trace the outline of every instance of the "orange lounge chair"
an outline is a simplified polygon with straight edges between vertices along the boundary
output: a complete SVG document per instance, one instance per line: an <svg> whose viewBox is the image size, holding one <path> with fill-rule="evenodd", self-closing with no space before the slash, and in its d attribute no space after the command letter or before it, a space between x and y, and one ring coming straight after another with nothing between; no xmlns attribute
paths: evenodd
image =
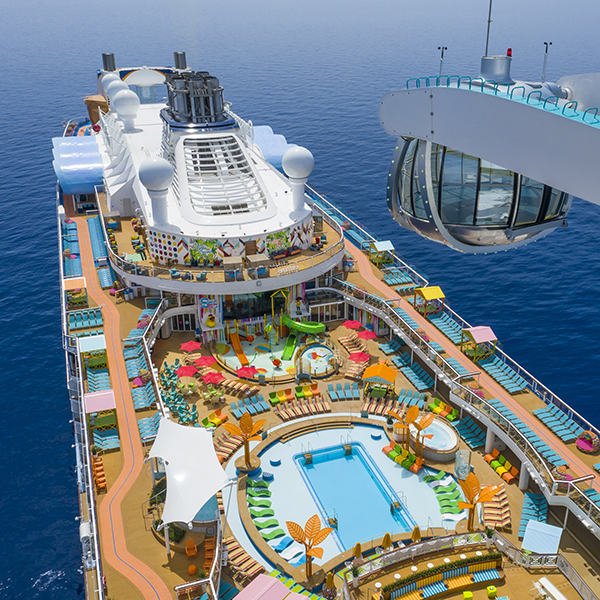
<svg viewBox="0 0 600 600"><path fill-rule="evenodd" d="M295 398L295 394L293 393L291 388L286 388L288 389L284 389L283 393L286 399L290 401L294 399Z"/></svg>
<svg viewBox="0 0 600 600"><path fill-rule="evenodd" d="M222 413L221 408L218 408L215 412L216 417L217 417L221 422L222 423L228 420L228 415Z"/></svg>
<svg viewBox="0 0 600 600"><path fill-rule="evenodd" d="M189 558L193 557L197 555L197 547L194 542L193 539L189 538L186 543L186 549L185 547L187 557Z"/></svg>
<svg viewBox="0 0 600 600"><path fill-rule="evenodd" d="M484 455L484 459L489 465L492 461L497 459L500 453L498 449L494 448L491 454Z"/></svg>
<svg viewBox="0 0 600 600"><path fill-rule="evenodd" d="M501 476L507 483L511 483L514 479L516 481L517 478L519 474L519 470L517 469L513 466L510 470L502 474Z"/></svg>

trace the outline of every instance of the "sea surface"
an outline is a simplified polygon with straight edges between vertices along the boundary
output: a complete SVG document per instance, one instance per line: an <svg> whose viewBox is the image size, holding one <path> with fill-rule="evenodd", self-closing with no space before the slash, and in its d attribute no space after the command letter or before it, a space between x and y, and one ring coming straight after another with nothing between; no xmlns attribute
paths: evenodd
<svg viewBox="0 0 600 600"><path fill-rule="evenodd" d="M256 124L267 124L290 141L310 148L317 162L309 183L383 239L391 239L404 257L442 287L453 309L474 325L491 325L508 353L594 424L600 425L597 409L600 324L598 317L600 207L575 199L567 227L523 249L487 256L463 256L402 229L391 220L384 202L387 171L395 141L382 130L377 119L378 100L385 91L401 87L407 78L438 73L440 45L446 46L445 74L476 75L485 46L487 3L483 1L395 0L265 0L217 2L190 0L83 3L2 0L0 103L0 253L2 269L1 335L2 413L0 419L0 599L81 599L83 595L72 438L60 328L55 193L51 138L61 134L63 120L86 114L82 98L96 91L95 77L103 52L115 52L118 66L171 65L173 51L186 51L189 66L218 76L236 113ZM547 79L600 70L596 23L597 3L587 0L573 2L506 0L495 4L490 39L491 55L513 49L513 76L538 80L541 74L544 41L551 41Z"/></svg>

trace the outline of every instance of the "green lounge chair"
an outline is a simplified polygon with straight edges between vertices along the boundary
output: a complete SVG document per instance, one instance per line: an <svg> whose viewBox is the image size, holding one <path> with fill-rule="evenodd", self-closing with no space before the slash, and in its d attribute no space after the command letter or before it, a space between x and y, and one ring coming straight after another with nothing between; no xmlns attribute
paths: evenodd
<svg viewBox="0 0 600 600"><path fill-rule="evenodd" d="M434 481L438 481L444 478L447 474L445 471L441 470L435 475L429 475L424 477L423 480L425 483L429 483Z"/></svg>
<svg viewBox="0 0 600 600"><path fill-rule="evenodd" d="M497 459L490 462L490 466L495 470L499 467L504 465L506 461L506 459L503 455L499 455Z"/></svg>
<svg viewBox="0 0 600 600"><path fill-rule="evenodd" d="M246 493L247 491L247 495L255 497L269 497L273 494L267 489L263 488L255 488L257 489L250 487L252 488L247 488Z"/></svg>
<svg viewBox="0 0 600 600"><path fill-rule="evenodd" d="M262 531L260 531L261 536L267 541L270 541L278 537L284 536L285 532L281 529L276 529L272 531L267 533Z"/></svg>
<svg viewBox="0 0 600 600"><path fill-rule="evenodd" d="M461 509L457 507L455 508L448 508L440 507L440 512L442 515L445 514L458 514L460 513L465 509Z"/></svg>
<svg viewBox="0 0 600 600"><path fill-rule="evenodd" d="M301 399L305 397L304 391L302 387L303 386L298 386L296 387L295 388L295 395L297 399Z"/></svg>
<svg viewBox="0 0 600 600"><path fill-rule="evenodd" d="M261 507L270 508L272 503L270 501L262 499L258 499L250 497L247 497L247 502L250 506L257 507Z"/></svg>
<svg viewBox="0 0 600 600"><path fill-rule="evenodd" d="M273 407L278 404L279 404L280 400L277 397L277 393L275 392L270 392L269 395L269 401Z"/></svg>
<svg viewBox="0 0 600 600"><path fill-rule="evenodd" d="M459 416L459 412L456 408L452 409L451 413L446 416L446 419L451 422L455 421L458 417Z"/></svg>
<svg viewBox="0 0 600 600"><path fill-rule="evenodd" d="M249 512L252 518L262 518L271 517L275 514L273 510L269 508L264 509L260 510L249 509Z"/></svg>
<svg viewBox="0 0 600 600"><path fill-rule="evenodd" d="M270 484L266 481L262 480L256 481L250 479L246 479L246 487L259 488L268 488Z"/></svg>
<svg viewBox="0 0 600 600"><path fill-rule="evenodd" d="M268 519L265 521L260 522L258 521L254 521L254 526L255 524L256 528L260 530L269 528L279 526L279 522L275 519Z"/></svg>
<svg viewBox="0 0 600 600"><path fill-rule="evenodd" d="M435 408L439 406L440 402L441 401L437 398L434 398L433 402L432 403L428 405L428 409L433 412Z"/></svg>
<svg viewBox="0 0 600 600"><path fill-rule="evenodd" d="M452 500L457 499L461 499L461 490L457 488L457 489L452 492L435 494L438 500L438 501L442 501L445 499Z"/></svg>
<svg viewBox="0 0 600 600"><path fill-rule="evenodd" d="M457 482L452 482L450 485L446 486L441 485L433 488L435 493L438 494L448 494L454 492L458 487L456 483Z"/></svg>

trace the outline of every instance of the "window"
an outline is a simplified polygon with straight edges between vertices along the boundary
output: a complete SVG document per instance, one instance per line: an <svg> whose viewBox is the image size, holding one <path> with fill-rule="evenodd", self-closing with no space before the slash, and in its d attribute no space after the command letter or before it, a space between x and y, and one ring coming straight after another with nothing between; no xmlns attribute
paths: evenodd
<svg viewBox="0 0 600 600"><path fill-rule="evenodd" d="M196 329L195 315L191 314L185 314L181 315L178 315L171 317L172 321L172 330L177 331L192 331Z"/></svg>
<svg viewBox="0 0 600 600"><path fill-rule="evenodd" d="M568 197L566 193L559 191L555 189L551 189L548 207L545 218L547 220L558 217L561 213Z"/></svg>
<svg viewBox="0 0 600 600"><path fill-rule="evenodd" d="M444 156L442 177L441 212L442 222L449 224L473 225L476 202L479 161L476 157L470 156L454 150L447 149Z"/></svg>
<svg viewBox="0 0 600 600"><path fill-rule="evenodd" d="M407 151L400 171L398 192L400 200L401 207L406 213L414 215L411 197L412 176L413 162L418 140L412 140Z"/></svg>
<svg viewBox="0 0 600 600"><path fill-rule="evenodd" d="M480 170L480 187L477 208L476 225L506 225L509 219L514 192L514 173L491 163L482 160Z"/></svg>
<svg viewBox="0 0 600 600"><path fill-rule="evenodd" d="M537 220L542 201L544 189L544 185L532 179L526 177L522 177L520 194L519 205L515 222L515 226L534 224Z"/></svg>

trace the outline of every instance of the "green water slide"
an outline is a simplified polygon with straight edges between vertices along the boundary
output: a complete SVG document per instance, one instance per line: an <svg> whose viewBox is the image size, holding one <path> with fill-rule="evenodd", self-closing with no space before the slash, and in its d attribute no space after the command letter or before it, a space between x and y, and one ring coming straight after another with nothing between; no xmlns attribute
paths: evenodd
<svg viewBox="0 0 600 600"><path fill-rule="evenodd" d="M307 322L299 322L292 319L287 315L282 316L282 324L288 326L292 332L295 332L311 334L316 334L324 332L326 328L325 324L311 321Z"/></svg>
<svg viewBox="0 0 600 600"><path fill-rule="evenodd" d="M287 338L286 344L283 351L282 356L282 360L291 360L295 349L297 338L296 334L291 331Z"/></svg>

